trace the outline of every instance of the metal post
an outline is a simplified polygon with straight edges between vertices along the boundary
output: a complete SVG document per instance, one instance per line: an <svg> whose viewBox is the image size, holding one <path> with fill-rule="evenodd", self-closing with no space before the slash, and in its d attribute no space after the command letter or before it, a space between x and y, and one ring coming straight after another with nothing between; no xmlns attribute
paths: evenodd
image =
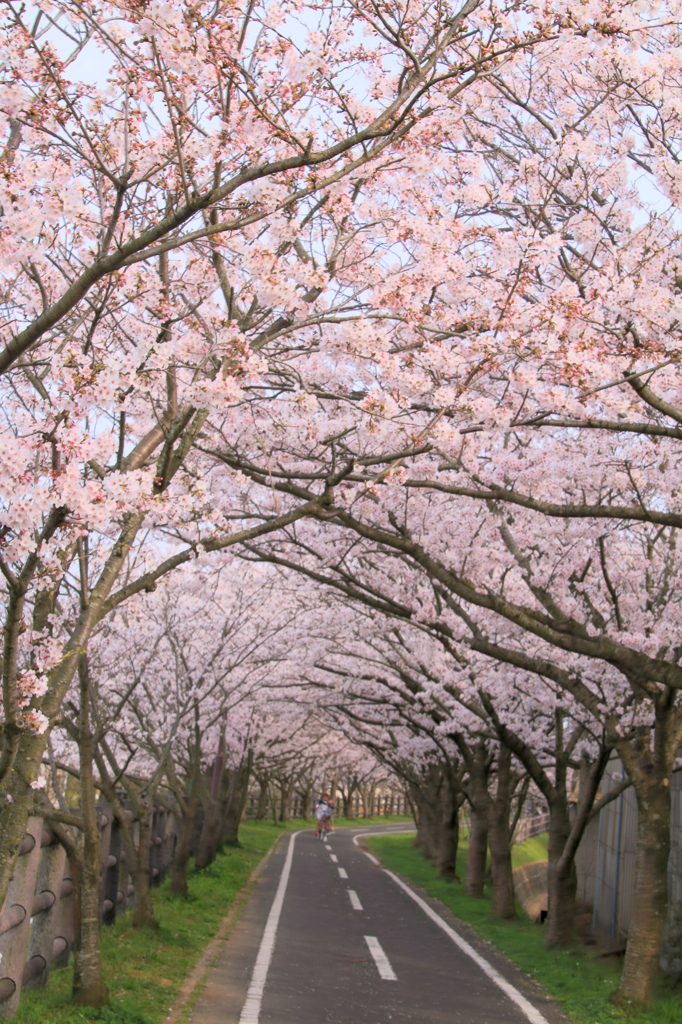
<svg viewBox="0 0 682 1024"><path fill-rule="evenodd" d="M62 883L66 860L66 850L60 845L56 843L43 848L37 879L36 892L41 895L52 894L54 900L45 910L35 916L31 927L28 954L28 960L41 956L46 964L44 970L36 974L24 987L29 988L37 988L46 985L52 959L54 942L60 934L59 928L60 920L60 903L62 892ZM68 943L64 940L65 948Z"/></svg>
<svg viewBox="0 0 682 1024"><path fill-rule="evenodd" d="M61 883L61 900L59 901L57 917L58 918L56 931L58 936L63 937L64 945L61 950L53 953L52 968L65 967L68 963L75 939L75 895L73 883L73 874L72 867L68 859L65 859L64 868L64 873Z"/></svg>
<svg viewBox="0 0 682 1024"><path fill-rule="evenodd" d="M41 855L43 824L42 818L30 816L28 820L25 841L27 851L18 858L2 912L0 950L2 957L0 968L0 1015L10 1017L14 1016L18 1008L28 947L32 910L36 881Z"/></svg>
<svg viewBox="0 0 682 1024"><path fill-rule="evenodd" d="M119 901L118 895L119 891L120 862L122 843L119 824L112 816L109 833L109 844L108 851L104 865L102 893L103 907L103 924L110 925L115 922Z"/></svg>

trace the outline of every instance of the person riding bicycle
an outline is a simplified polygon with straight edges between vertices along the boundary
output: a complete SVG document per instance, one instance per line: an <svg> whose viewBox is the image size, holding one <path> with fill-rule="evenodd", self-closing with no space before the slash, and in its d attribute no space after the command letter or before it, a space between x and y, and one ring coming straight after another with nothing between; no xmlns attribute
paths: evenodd
<svg viewBox="0 0 682 1024"><path fill-rule="evenodd" d="M317 803L315 811L317 823L317 827L314 834L318 836L325 832L330 830L331 826L331 818L333 814L333 805L328 793L324 793L321 798Z"/></svg>

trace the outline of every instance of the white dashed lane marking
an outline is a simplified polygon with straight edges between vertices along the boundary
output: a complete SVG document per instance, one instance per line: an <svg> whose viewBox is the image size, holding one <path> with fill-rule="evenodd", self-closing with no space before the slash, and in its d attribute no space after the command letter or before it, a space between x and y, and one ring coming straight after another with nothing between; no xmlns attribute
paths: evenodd
<svg viewBox="0 0 682 1024"><path fill-rule="evenodd" d="M348 892L351 904L354 910L361 911L364 909L356 892L352 890L348 890Z"/></svg>
<svg viewBox="0 0 682 1024"><path fill-rule="evenodd" d="M342 879L348 879L348 875L344 868L338 868L339 877Z"/></svg>
<svg viewBox="0 0 682 1024"><path fill-rule="evenodd" d="M377 969L382 980L397 980L397 977L386 955L376 937L369 936L365 936L365 940L377 967Z"/></svg>

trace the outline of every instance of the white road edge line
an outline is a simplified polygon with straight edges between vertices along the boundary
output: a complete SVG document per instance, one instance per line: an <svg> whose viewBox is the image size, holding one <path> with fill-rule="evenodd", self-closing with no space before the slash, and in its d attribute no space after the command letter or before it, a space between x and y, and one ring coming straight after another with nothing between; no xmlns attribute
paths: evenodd
<svg viewBox="0 0 682 1024"><path fill-rule="evenodd" d="M282 908L291 869L295 839L301 833L297 830L291 837L275 897L269 913L261 943L254 967L245 1003L240 1015L239 1024L259 1024L259 1020L263 995L269 969L274 949L275 940Z"/></svg>
<svg viewBox="0 0 682 1024"><path fill-rule="evenodd" d="M384 980L390 980L397 981L397 977L386 955L376 937L369 936L365 936L365 940L376 965L380 977Z"/></svg>
<svg viewBox="0 0 682 1024"><path fill-rule="evenodd" d="M348 879L348 877L347 873L344 868L339 867L338 869L339 877L342 879Z"/></svg>
<svg viewBox="0 0 682 1024"><path fill-rule="evenodd" d="M422 899L405 883L390 871L383 869L387 875L413 899L417 904L448 936L457 946L477 964L486 976L504 992L511 1001L515 1003L524 1014L531 1024L548 1024L546 1018L509 982L481 955L453 929ZM378 833L366 832L353 836L353 844L359 848L358 839ZM361 850L375 865L380 866L379 860L366 850Z"/></svg>
<svg viewBox="0 0 682 1024"><path fill-rule="evenodd" d="M422 899L405 883L397 876L384 868L385 873L410 897L459 948L466 955L470 957L490 980L501 989L510 1000L517 1005L531 1024L548 1024L547 1020L536 1008L481 955L451 927Z"/></svg>
<svg viewBox="0 0 682 1024"><path fill-rule="evenodd" d="M358 911L362 911L363 907L357 894L354 890L349 889L348 892L351 904L354 910Z"/></svg>
<svg viewBox="0 0 682 1024"><path fill-rule="evenodd" d="M383 833L369 832L362 832L353 836L352 842L360 850L358 840L366 836L375 835L380 835ZM376 866L380 866L380 861L372 854L365 850L361 850L372 862ZM406 830L402 833L392 832L389 834L408 834L417 832L415 828Z"/></svg>

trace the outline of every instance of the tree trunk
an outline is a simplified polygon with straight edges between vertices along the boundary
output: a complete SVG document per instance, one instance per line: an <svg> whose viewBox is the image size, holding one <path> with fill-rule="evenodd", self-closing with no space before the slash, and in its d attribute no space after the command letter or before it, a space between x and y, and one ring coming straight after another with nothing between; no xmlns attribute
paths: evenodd
<svg viewBox="0 0 682 1024"><path fill-rule="evenodd" d="M473 752L465 746L460 748L464 754L469 776L469 785L467 793L471 809L471 825L467 863L466 893L481 899L484 893L484 886L488 840L488 827L489 805L488 779L491 765L491 757L484 743L479 743Z"/></svg>
<svg viewBox="0 0 682 1024"><path fill-rule="evenodd" d="M548 949L566 947L572 943L574 935L576 904L577 878L574 859L566 866L564 858L548 863L548 914L545 944Z"/></svg>
<svg viewBox="0 0 682 1024"><path fill-rule="evenodd" d="M190 858L191 841L188 841L186 830L183 828L171 867L171 877L170 886L173 893L185 899L188 897L188 866Z"/></svg>
<svg viewBox="0 0 682 1024"><path fill-rule="evenodd" d="M239 827L246 803L248 792L248 784L251 768L252 759L250 754L246 761L242 762L232 775L230 782L229 793L224 812L222 835L222 841L229 846L239 846Z"/></svg>
<svg viewBox="0 0 682 1024"><path fill-rule="evenodd" d="M149 843L151 828L151 808L141 815L139 822L138 844L135 843L134 824L122 806L116 792L113 788L106 793L107 799L111 802L119 822L120 833L125 853L125 862L127 870L131 876L134 888L133 901L133 927L143 927L158 929L158 923L155 917L151 896L149 872Z"/></svg>
<svg viewBox="0 0 682 1024"><path fill-rule="evenodd" d="M496 821L490 830L490 841L492 888L492 908L494 916L507 920L513 920L516 916L516 911L514 891L512 863L508 824Z"/></svg>
<svg viewBox="0 0 682 1024"><path fill-rule="evenodd" d="M489 819L489 829L492 881L492 909L495 916L509 921L516 917L511 850L510 818L511 814L512 779L511 770L511 750L501 743L498 756L497 789L495 797L490 799Z"/></svg>
<svg viewBox="0 0 682 1024"><path fill-rule="evenodd" d="M439 829L437 822L438 807L435 801L431 786L428 782L422 785L415 782L410 782L410 791L412 799L417 811L417 832L414 845L433 863L438 863L440 856Z"/></svg>
<svg viewBox="0 0 682 1024"><path fill-rule="evenodd" d="M103 772L100 767L100 784L108 801L110 802L119 825L121 839L125 853L125 866L131 876L134 887L133 904L133 927L147 927L158 929L151 898L150 879L150 847L152 808L140 800L131 798L139 816L138 825L138 841L136 845L134 833L134 823L131 812L125 809L115 786L103 779Z"/></svg>
<svg viewBox="0 0 682 1024"><path fill-rule="evenodd" d="M560 764L558 762L557 773L556 795L550 804L550 817L548 855L548 913L545 938L545 944L548 949L567 947L573 942L576 905L577 877L574 859L570 858L567 864L563 855L571 832L566 795L566 787L561 778Z"/></svg>
<svg viewBox="0 0 682 1024"><path fill-rule="evenodd" d="M118 537L95 586L91 591L88 605L82 609L66 644L59 662L51 672L49 690L40 703L40 709L52 723L58 717L64 697L75 675L79 655L86 647L92 631L98 622L102 606L117 579L144 518L145 513L126 513ZM0 907L4 903L13 874L21 843L25 835L26 824L34 802L34 794L29 782L38 777L48 733L36 734L24 732L19 740L14 763L21 765L21 771L11 771L5 785L11 800L3 800L0 809Z"/></svg>
<svg viewBox="0 0 682 1024"><path fill-rule="evenodd" d="M278 802L276 789L274 783L271 783L269 790L270 807L273 823L278 825Z"/></svg>
<svg viewBox="0 0 682 1024"><path fill-rule="evenodd" d="M301 794L302 798L301 813L302 818L305 822L311 817L313 797L312 787L307 787Z"/></svg>
<svg viewBox="0 0 682 1024"><path fill-rule="evenodd" d="M465 798L463 794L453 791L451 783L447 788L447 797L443 803L441 820L438 863L439 876L448 879L458 879L457 870L457 856L459 841L459 813Z"/></svg>
<svg viewBox="0 0 682 1024"><path fill-rule="evenodd" d="M635 782L638 810L638 818L633 911L621 981L613 1000L619 1004L646 1008L651 1000L654 981L659 969L659 961L662 938L666 923L668 904L668 863L670 851L670 797L669 776L664 779L653 777L644 780L639 779Z"/></svg>
<svg viewBox="0 0 682 1024"><path fill-rule="evenodd" d="M184 898L188 897L188 879L187 874L196 824L197 800L197 786L195 781L187 803L180 815L181 829L179 841L175 853L171 869L171 888L172 892Z"/></svg>
<svg viewBox="0 0 682 1024"><path fill-rule="evenodd" d="M361 793L363 808L363 817L367 818L373 816L375 794L376 790L375 784L368 787L363 787Z"/></svg>
<svg viewBox="0 0 682 1024"><path fill-rule="evenodd" d="M100 919L99 915L101 872L101 850L93 772L94 749L89 706L90 701L87 657L84 653L79 659L80 707L79 744L81 813L83 824L83 860L79 868L79 883L75 888L77 929L75 935L72 999L77 1005L99 1007L109 1003L109 991L102 977L100 942Z"/></svg>
<svg viewBox="0 0 682 1024"><path fill-rule="evenodd" d="M219 824L219 802L208 797L204 810L204 818L195 856L195 866L199 869L205 869L214 861L216 852Z"/></svg>
<svg viewBox="0 0 682 1024"><path fill-rule="evenodd" d="M291 819L291 804L295 781L292 775L291 777L285 778L278 780L280 788L281 797L280 810L280 822L285 823Z"/></svg>
<svg viewBox="0 0 682 1024"><path fill-rule="evenodd" d="M146 927L155 929L159 927L154 912L151 894L149 847L151 832L151 807L149 813L139 820L139 838L136 858L132 871L134 888L133 905L133 927L138 928Z"/></svg>
<svg viewBox="0 0 682 1024"><path fill-rule="evenodd" d="M416 810L417 835L414 844L437 868L441 877L453 879L456 875L456 861L459 839L459 813L464 797L449 765L433 767L418 780L413 778L409 782L410 799Z"/></svg>
<svg viewBox="0 0 682 1024"><path fill-rule="evenodd" d="M585 831L612 747L609 743L602 743L596 757L589 759L585 753L581 759L579 797L573 820L569 822L568 801L568 767L574 752L574 739L579 739L579 733L571 738L567 748L564 739L564 712L558 708L555 713L554 748L554 770L552 779L538 761L534 749L494 716L500 739L520 760L547 802L550 814L548 862L548 917L545 937L546 945L550 948L569 946L573 940L577 882L574 860L581 839ZM487 705L490 714L492 705Z"/></svg>
<svg viewBox="0 0 682 1024"><path fill-rule="evenodd" d="M109 991L103 979L101 963L99 906L100 902L100 861L99 836L92 837L89 826L85 825L83 863L76 866L72 861L72 871L79 876L74 879L76 938L74 949L74 961L72 991L72 1000L79 1006L99 1007L109 1003ZM95 818L95 833L99 832Z"/></svg>
<svg viewBox="0 0 682 1024"><path fill-rule="evenodd" d="M259 792L256 815L256 820L264 820L267 814L268 799L269 791L269 780L267 776L259 778Z"/></svg>
<svg viewBox="0 0 682 1024"><path fill-rule="evenodd" d="M485 743L479 740L473 750L462 733L454 733L452 737L460 750L468 776L468 783L461 786L470 807L470 828L465 890L468 894L479 898L483 897L488 843L488 825L490 796L488 790L488 781L492 760L492 756Z"/></svg>
<svg viewBox="0 0 682 1024"><path fill-rule="evenodd" d="M241 813L242 809L240 800L233 798L229 803L226 809L223 825L223 830L222 834L223 842L228 846L239 846L239 826L241 819Z"/></svg>
<svg viewBox="0 0 682 1024"><path fill-rule="evenodd" d="M471 826L470 830L465 889L468 894L479 898L483 898L486 863L488 836L487 812L471 808Z"/></svg>

